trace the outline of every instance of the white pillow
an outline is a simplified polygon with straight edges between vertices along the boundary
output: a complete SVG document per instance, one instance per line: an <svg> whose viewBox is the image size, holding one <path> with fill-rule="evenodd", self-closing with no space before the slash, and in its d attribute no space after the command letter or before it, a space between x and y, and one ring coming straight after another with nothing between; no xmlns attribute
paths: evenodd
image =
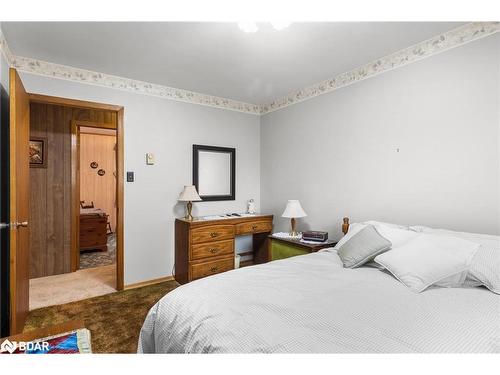
<svg viewBox="0 0 500 375"><path fill-rule="evenodd" d="M395 276L400 281L413 291L420 292L432 285L452 276L460 274L469 267L472 259L478 249L479 245L473 242L453 237L433 235L434 234L418 234L415 238L404 244L376 257L374 261L383 266Z"/></svg>
<svg viewBox="0 0 500 375"><path fill-rule="evenodd" d="M376 229L379 233L381 235L392 243L392 250L414 239L419 236L419 233L412 231L404 229L400 229L392 226L388 226L382 223L378 223L380 224L374 225Z"/></svg>
<svg viewBox="0 0 500 375"><path fill-rule="evenodd" d="M368 225L351 237L351 239L342 245L337 252L344 265L345 268L355 268L371 261L378 255L390 249L392 243L378 233L374 226Z"/></svg>
<svg viewBox="0 0 500 375"><path fill-rule="evenodd" d="M472 260L466 282L473 285L476 283L483 285L491 291L497 294L500 294L500 248L487 247L481 244L481 246Z"/></svg>
<svg viewBox="0 0 500 375"><path fill-rule="evenodd" d="M375 226L380 225L395 228L397 229L408 230L410 229L408 225L393 224L391 223L382 222L371 220L361 223Z"/></svg>
<svg viewBox="0 0 500 375"><path fill-rule="evenodd" d="M445 236L452 236L474 242L481 245L476 254L472 260L470 267L462 276L462 282L455 283L453 286L475 287L483 285L496 294L500 294L500 236L463 232L453 231L442 229L435 229L423 226L415 226L410 228L424 233L428 233Z"/></svg>
<svg viewBox="0 0 500 375"><path fill-rule="evenodd" d="M409 229L418 232L425 232L429 230L432 230L432 228L426 226L420 225L417 225L413 226L409 226Z"/></svg>
<svg viewBox="0 0 500 375"><path fill-rule="evenodd" d="M351 238L356 234L367 226L366 224L358 223L353 223L349 225L349 227L348 232L342 237L334 247L334 249L338 249Z"/></svg>
<svg viewBox="0 0 500 375"><path fill-rule="evenodd" d="M481 243L481 241L500 241L500 236L490 235L477 233L454 231L445 229L426 227L428 226L415 225L417 226L410 226L409 229L416 232L433 234L442 235L453 236L470 240L470 241L477 242Z"/></svg>
<svg viewBox="0 0 500 375"><path fill-rule="evenodd" d="M411 231L407 229L400 229L403 227L395 224L391 224L373 221L369 221L362 223L356 223L350 224L348 232L345 236L341 238L334 248L338 249L346 242L361 230L370 225L373 225L382 236L389 240L392 244L392 248L400 245L416 237L418 233Z"/></svg>

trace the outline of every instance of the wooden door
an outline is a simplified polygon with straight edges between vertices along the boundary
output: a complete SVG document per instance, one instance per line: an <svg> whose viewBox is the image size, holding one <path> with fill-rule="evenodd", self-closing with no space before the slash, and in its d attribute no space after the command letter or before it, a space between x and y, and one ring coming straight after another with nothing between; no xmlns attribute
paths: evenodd
<svg viewBox="0 0 500 375"><path fill-rule="evenodd" d="M24 88L17 71L11 68L10 73L10 182L10 316L10 330L11 334L21 333L29 310L29 230L28 226L29 210L29 116L29 97Z"/></svg>

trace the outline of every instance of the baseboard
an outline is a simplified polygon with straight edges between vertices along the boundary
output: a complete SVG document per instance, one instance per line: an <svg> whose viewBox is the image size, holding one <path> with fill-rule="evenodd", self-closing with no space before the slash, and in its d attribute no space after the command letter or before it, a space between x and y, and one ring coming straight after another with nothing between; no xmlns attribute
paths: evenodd
<svg viewBox="0 0 500 375"><path fill-rule="evenodd" d="M124 287L124 290L127 290L142 287L151 285L163 282L175 280L173 276L166 276L160 278L148 280L141 282L137 283L129 284Z"/></svg>

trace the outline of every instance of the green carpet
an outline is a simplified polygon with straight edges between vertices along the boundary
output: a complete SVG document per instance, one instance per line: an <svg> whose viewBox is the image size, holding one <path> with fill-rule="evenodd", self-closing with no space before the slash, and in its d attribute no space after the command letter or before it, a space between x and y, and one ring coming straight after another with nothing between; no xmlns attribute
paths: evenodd
<svg viewBox="0 0 500 375"><path fill-rule="evenodd" d="M135 353L137 349L137 343L141 327L149 309L166 294L176 288L179 284L173 280L148 286L119 292L66 304L37 309L30 312L25 327L24 332L72 320L80 320L85 323L85 327L91 331L93 353Z"/></svg>

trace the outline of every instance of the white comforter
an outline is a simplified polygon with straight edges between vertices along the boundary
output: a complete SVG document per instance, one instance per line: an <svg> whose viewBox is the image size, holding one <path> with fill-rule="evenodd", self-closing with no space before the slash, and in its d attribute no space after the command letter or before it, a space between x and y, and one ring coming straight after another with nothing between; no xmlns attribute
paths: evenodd
<svg viewBox="0 0 500 375"><path fill-rule="evenodd" d="M414 293L386 272L373 268L344 269L336 253L332 250L287 259L228 272L196 281L182 286L167 294L150 311L142 328L139 341L139 352L173 353L258 352L325 352L332 353L359 352L363 353L430 352L500 352L500 296L482 288L455 289L431 288L419 294Z"/></svg>

